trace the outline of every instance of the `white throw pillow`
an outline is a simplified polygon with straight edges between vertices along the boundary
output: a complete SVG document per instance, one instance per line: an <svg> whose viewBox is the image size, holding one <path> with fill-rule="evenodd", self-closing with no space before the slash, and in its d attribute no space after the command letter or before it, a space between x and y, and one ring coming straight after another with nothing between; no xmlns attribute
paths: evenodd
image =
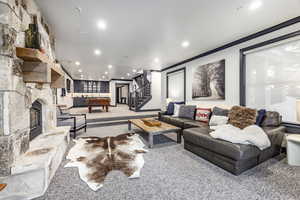
<svg viewBox="0 0 300 200"><path fill-rule="evenodd" d="M209 123L210 126L217 126L224 125L228 123L228 117L226 116L222 116L212 115L212 116Z"/></svg>
<svg viewBox="0 0 300 200"><path fill-rule="evenodd" d="M181 104L174 104L174 115L173 113L172 117L179 117L179 112Z"/></svg>

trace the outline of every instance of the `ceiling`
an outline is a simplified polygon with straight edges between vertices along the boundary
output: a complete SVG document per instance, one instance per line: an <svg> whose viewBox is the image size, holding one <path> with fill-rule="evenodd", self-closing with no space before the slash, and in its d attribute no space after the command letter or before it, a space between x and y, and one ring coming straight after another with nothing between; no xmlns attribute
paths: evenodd
<svg viewBox="0 0 300 200"><path fill-rule="evenodd" d="M300 0L294 0L208 0L176 0L129 0L125 1L112 0L36 0L45 17L50 24L56 37L56 55L59 60L74 78L80 79L82 74L82 79L93 79L128 78L134 75L133 69L161 69L206 51L290 19L300 15ZM100 20L104 20L107 26L106 30L99 29L97 25ZM186 48L181 47L182 41L190 41L190 46ZM252 10L251 6L260 4L252 4L259 1L263 4ZM101 55L93 54L96 49L101 50ZM76 60L80 62L80 66L75 65ZM112 69L108 69L108 65L112 65Z"/></svg>

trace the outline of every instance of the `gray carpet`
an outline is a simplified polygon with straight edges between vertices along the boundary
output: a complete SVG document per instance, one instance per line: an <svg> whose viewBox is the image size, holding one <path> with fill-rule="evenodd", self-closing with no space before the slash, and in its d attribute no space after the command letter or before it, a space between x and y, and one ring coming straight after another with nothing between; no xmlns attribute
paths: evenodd
<svg viewBox="0 0 300 200"><path fill-rule="evenodd" d="M141 178L130 180L121 173L116 171L108 175L103 187L98 192L94 192L80 179L76 168L62 168L66 161L62 163L45 195L37 200L47 199L48 200L136 200L192 200L209 199L214 200L218 199L227 200L250 200L255 199L274 200L278 199L285 200L293 200L300 199L300 168L288 166L285 159L276 158L268 161L252 169L237 177L183 149L183 146L173 142L168 138L176 138L175 134L169 134L168 137L159 137L155 139L155 143L161 143L144 155L145 161L145 165L141 172ZM87 134L82 135L104 136L111 135L117 135L127 131L127 125L119 125L121 126L106 127L89 129Z"/></svg>

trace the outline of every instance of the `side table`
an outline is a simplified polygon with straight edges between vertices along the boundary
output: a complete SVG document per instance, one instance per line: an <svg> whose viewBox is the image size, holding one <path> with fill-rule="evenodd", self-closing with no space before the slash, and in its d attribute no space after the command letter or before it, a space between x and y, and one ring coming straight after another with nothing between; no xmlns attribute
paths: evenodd
<svg viewBox="0 0 300 200"><path fill-rule="evenodd" d="M300 134L291 134L293 135L289 135L286 137L287 143L287 156L288 164L294 166L300 166Z"/></svg>

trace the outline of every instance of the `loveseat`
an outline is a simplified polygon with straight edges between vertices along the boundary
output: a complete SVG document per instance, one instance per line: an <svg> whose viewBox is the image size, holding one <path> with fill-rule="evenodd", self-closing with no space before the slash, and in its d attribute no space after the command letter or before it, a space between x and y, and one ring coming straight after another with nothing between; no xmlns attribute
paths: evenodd
<svg viewBox="0 0 300 200"><path fill-rule="evenodd" d="M212 131L207 123L198 122L194 120L167 115L163 112L159 112L158 116L159 120L176 126L181 128L184 141L184 148L215 164L216 165L236 175L238 175L247 170L279 154L281 150L281 146L285 130L285 127L279 124L275 126L261 126L271 141L271 147L261 151L260 149L252 145L238 144L234 144L223 140L215 139L208 134ZM281 121L281 119L276 119L277 121ZM279 114L274 116L280 117ZM270 120L266 118L265 120Z"/></svg>

